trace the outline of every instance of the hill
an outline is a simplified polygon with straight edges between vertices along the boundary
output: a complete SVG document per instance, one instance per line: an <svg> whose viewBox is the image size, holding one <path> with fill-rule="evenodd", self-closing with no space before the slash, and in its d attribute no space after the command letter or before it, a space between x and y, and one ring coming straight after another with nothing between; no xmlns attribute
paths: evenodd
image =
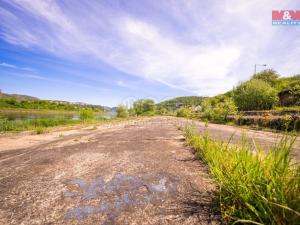
<svg viewBox="0 0 300 225"><path fill-rule="evenodd" d="M0 89L0 99L14 98L15 99L19 101L27 101L38 100L40 99L32 96L24 95L15 94L11 94L3 93Z"/></svg>
<svg viewBox="0 0 300 225"><path fill-rule="evenodd" d="M200 105L205 97L197 96L182 96L184 97L179 97L171 99L161 102L157 104L157 108L160 109L165 108L165 109L173 111L181 107L188 107Z"/></svg>
<svg viewBox="0 0 300 225"><path fill-rule="evenodd" d="M15 94L10 94L4 93L0 91L0 108L5 108L28 109L32 109L55 110L61 110L76 111L82 109L91 109L94 111L109 111L107 107L99 105L96 105L79 102L72 102L57 100L42 100L38 98L31 96Z"/></svg>

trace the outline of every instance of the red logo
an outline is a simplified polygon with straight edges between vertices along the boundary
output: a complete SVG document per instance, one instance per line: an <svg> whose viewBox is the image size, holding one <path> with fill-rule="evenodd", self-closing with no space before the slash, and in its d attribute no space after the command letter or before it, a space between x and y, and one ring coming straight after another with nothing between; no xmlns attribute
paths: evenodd
<svg viewBox="0 0 300 225"><path fill-rule="evenodd" d="M273 10L272 13L272 18L273 22L275 20L300 20L300 10Z"/></svg>

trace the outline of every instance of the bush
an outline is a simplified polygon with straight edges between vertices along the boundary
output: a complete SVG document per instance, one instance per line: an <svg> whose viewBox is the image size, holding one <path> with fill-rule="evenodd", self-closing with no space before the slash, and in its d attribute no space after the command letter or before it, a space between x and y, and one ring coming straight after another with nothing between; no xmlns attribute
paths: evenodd
<svg viewBox="0 0 300 225"><path fill-rule="evenodd" d="M300 224L300 197L299 193L300 181L300 166L290 161L290 155L295 139L284 139L276 146L269 151L265 151L256 145L256 154L252 153L252 145L243 141L242 146L230 145L226 142L219 142L210 138L207 132L202 136L198 135L194 129L188 128L185 134L187 142L195 149L198 155L208 166L212 175L218 184L219 188L218 199L220 202L220 209L225 222L231 224L246 224L295 225Z"/></svg>
<svg viewBox="0 0 300 225"><path fill-rule="evenodd" d="M179 117L183 117L188 118L192 117L192 111L190 109L186 108L181 108L176 111L176 116Z"/></svg>
<svg viewBox="0 0 300 225"><path fill-rule="evenodd" d="M234 89L233 99L235 103L239 110L267 110L272 108L278 101L277 93L276 89L272 88L268 83L262 80L254 79L243 83Z"/></svg>
<svg viewBox="0 0 300 225"><path fill-rule="evenodd" d="M261 72L254 75L253 75L252 79L256 79L265 81L267 83L273 87L276 87L279 83L279 75L275 72L277 71L271 70L265 70Z"/></svg>
<svg viewBox="0 0 300 225"><path fill-rule="evenodd" d="M129 113L126 107L127 106L121 105L119 105L116 110L117 114L117 117L122 118L127 118L129 115Z"/></svg>
<svg viewBox="0 0 300 225"><path fill-rule="evenodd" d="M165 108L161 108L156 112L160 115L165 115L169 114L169 111Z"/></svg>
<svg viewBox="0 0 300 225"><path fill-rule="evenodd" d="M45 133L45 128L43 127L37 127L35 131L37 135L38 134L42 134Z"/></svg>
<svg viewBox="0 0 300 225"><path fill-rule="evenodd" d="M214 98L208 98L204 100L203 101L201 105L201 110L203 113L203 117L209 120L216 122L222 123L227 121L227 117L236 113L236 107L232 99L226 96L222 95L223 96L212 97Z"/></svg>
<svg viewBox="0 0 300 225"><path fill-rule="evenodd" d="M81 120L85 120L92 119L94 118L94 114L93 110L89 109L82 109L84 110L80 110L80 114L79 116Z"/></svg>
<svg viewBox="0 0 300 225"><path fill-rule="evenodd" d="M241 125L254 126L270 128L272 129L284 131L300 131L300 120L299 116L295 115L289 115L287 114L283 116L271 116L273 115L267 116L246 116L240 115L236 117L232 117L230 120L236 124Z"/></svg>
<svg viewBox="0 0 300 225"><path fill-rule="evenodd" d="M133 108L137 116L138 115L154 115L156 110L156 107L155 102L151 99L141 99L136 101L135 101L133 105Z"/></svg>
<svg viewBox="0 0 300 225"><path fill-rule="evenodd" d="M128 110L129 116L136 116L137 115L134 109L135 108L129 108Z"/></svg>

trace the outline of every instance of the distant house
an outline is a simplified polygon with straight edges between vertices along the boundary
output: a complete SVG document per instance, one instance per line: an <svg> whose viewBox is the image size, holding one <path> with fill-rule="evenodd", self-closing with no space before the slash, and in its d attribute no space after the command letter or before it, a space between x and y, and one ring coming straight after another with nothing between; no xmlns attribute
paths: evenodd
<svg viewBox="0 0 300 225"><path fill-rule="evenodd" d="M296 105L300 103L300 93L298 92L296 92L290 89L287 89L282 91L278 94L279 98L281 107L282 106L292 106Z"/></svg>

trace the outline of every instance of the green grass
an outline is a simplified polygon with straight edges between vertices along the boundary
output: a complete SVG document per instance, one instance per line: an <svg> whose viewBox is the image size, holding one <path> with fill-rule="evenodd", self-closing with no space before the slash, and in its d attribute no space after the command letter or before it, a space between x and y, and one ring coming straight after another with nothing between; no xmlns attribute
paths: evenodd
<svg viewBox="0 0 300 225"><path fill-rule="evenodd" d="M59 118L40 118L42 119L37 119L22 121L10 121L5 119L1 119L0 122L0 132L20 131L29 130L33 130L33 129L37 130L37 132L37 133L41 133L42 132L38 132L38 130L42 130L42 128L52 127L60 125L75 124L79 123L82 121L71 120L73 119Z"/></svg>
<svg viewBox="0 0 300 225"><path fill-rule="evenodd" d="M111 124L124 121L129 121L133 118L113 118L109 119L103 118L98 118L78 120L74 120L66 118L46 118L36 119L24 121L11 121L4 119L0 119L0 133L17 132L32 130L36 132L34 133L40 134L44 133L48 131L47 128L52 127L58 126L71 125L69 126L80 124L85 126L94 125L92 129L97 129L97 125L109 123L107 124Z"/></svg>
<svg viewBox="0 0 300 225"><path fill-rule="evenodd" d="M257 224L280 225L293 225L300 224L300 168L299 164L292 164L290 160L290 155L295 138L283 138L279 144L268 151L264 151L260 146L254 144L255 148L253 153L251 145L243 138L241 145L235 145L214 140L206 133L200 136L193 128L187 127L185 133L187 143L195 149L196 153L208 166L213 177L218 185L218 199L223 220L227 224Z"/></svg>
<svg viewBox="0 0 300 225"><path fill-rule="evenodd" d="M289 107L275 107L274 110L279 111L300 111L300 106L293 106Z"/></svg>

